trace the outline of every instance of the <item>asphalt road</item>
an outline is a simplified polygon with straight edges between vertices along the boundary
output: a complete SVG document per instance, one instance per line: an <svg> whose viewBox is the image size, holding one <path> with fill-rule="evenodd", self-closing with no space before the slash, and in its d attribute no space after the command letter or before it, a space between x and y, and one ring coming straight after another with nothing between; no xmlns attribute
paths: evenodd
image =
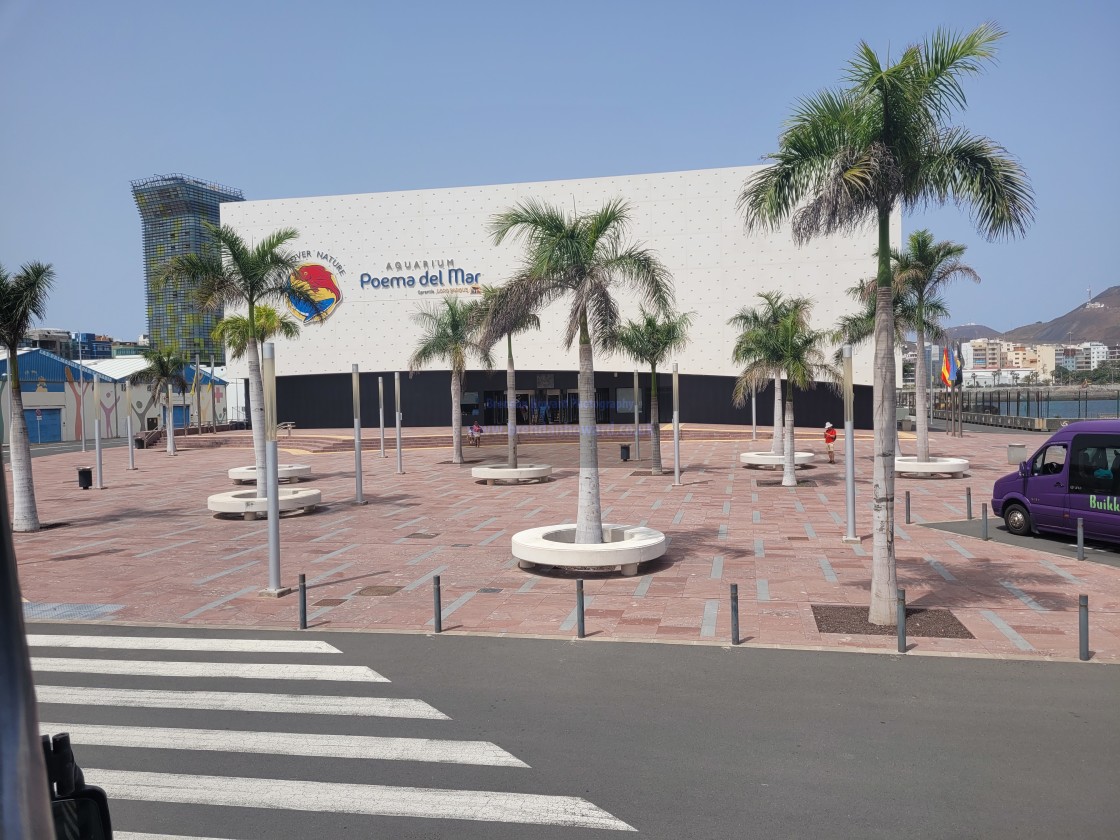
<svg viewBox="0 0 1120 840"><path fill-rule="evenodd" d="M1076 539L1063 535L1043 534L1028 536L1016 536L1007 531L1002 519L988 518L988 540L1005 545L1047 552L1069 559L1077 559ZM1087 540L1085 544L1085 560L1120 568L1120 545ZM983 523L979 517L972 520L960 520L930 523L922 523L924 526L979 539L983 537Z"/></svg>
<svg viewBox="0 0 1120 840"><path fill-rule="evenodd" d="M112 800L117 831L242 840L293 840L311 837L587 840L619 835L626 824L646 838L1093 838L1114 838L1120 830L1120 670L1114 666L619 643L327 632L281 633L31 623L29 633L223 639L326 641L341 653L181 651L33 646L34 657L77 660L66 673L37 666L42 720L70 728L87 780L132 791L155 790L148 801ZM336 713L326 705L339 696L417 700L450 720ZM151 665L138 665L141 675L97 674L97 660L200 663L201 676L155 676ZM290 670L297 666L368 666L392 682L324 680ZM288 663L281 679L222 677L219 663ZM235 701L231 712L178 706L211 702L215 692L256 693L264 699ZM290 694L312 697L302 714L249 710L252 704L295 703ZM462 763L477 745L448 747L446 739L489 742L477 764ZM152 779L134 773L181 774L171 787L144 788ZM233 734L157 733L142 727L231 730ZM199 786L199 777L217 777L210 792L174 793ZM126 689L96 705L89 691ZM432 753L386 756L401 745ZM351 736L435 740L355 741ZM107 727L80 734L76 725Z"/></svg>
<svg viewBox="0 0 1120 840"><path fill-rule="evenodd" d="M79 452L83 449L81 441L67 441L54 443L34 444L30 446L32 458L43 457L62 453ZM127 440L120 438L110 438L102 441L103 449L122 447L127 445ZM95 442L91 439L86 441L86 450L90 458L94 458ZM2 449L3 464L10 463L8 444L4 443Z"/></svg>

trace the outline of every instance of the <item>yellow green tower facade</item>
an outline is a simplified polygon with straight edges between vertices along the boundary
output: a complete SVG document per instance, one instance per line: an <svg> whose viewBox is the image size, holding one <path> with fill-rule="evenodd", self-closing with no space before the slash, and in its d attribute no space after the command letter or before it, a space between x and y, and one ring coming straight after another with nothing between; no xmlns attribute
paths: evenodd
<svg viewBox="0 0 1120 840"><path fill-rule="evenodd" d="M181 284L155 282L171 259L178 255L201 252L208 241L203 222L219 224L219 207L221 203L245 200L240 190L179 174L171 174L132 181L131 188L142 222L142 230L148 330L151 346L163 349L174 349L189 356L197 353L206 361L212 353L216 360L224 360L224 347L210 336L222 313L200 311L188 287Z"/></svg>

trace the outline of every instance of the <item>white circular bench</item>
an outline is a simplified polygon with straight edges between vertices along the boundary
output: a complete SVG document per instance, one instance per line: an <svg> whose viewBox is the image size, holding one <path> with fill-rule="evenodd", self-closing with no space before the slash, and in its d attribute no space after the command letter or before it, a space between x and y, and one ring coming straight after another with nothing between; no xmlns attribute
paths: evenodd
<svg viewBox="0 0 1120 840"><path fill-rule="evenodd" d="M497 464L493 464L472 468L471 473L474 479L484 479L488 485L492 485L496 482L518 482L532 480L542 482L551 475L553 469L551 465L543 464L523 464L515 468Z"/></svg>
<svg viewBox="0 0 1120 840"><path fill-rule="evenodd" d="M302 464L280 464L277 468L278 480L294 480L311 477L311 466ZM255 483L257 479L257 471L255 466L247 466L229 469L228 476L235 484L242 484L251 482Z"/></svg>
<svg viewBox="0 0 1120 840"><path fill-rule="evenodd" d="M739 455L740 462L750 467L763 467L780 468L785 465L785 454L776 454L769 452L744 452ZM811 452L794 452L794 466L802 466L814 460L816 454Z"/></svg>
<svg viewBox="0 0 1120 840"><path fill-rule="evenodd" d="M259 515L267 515L268 498L258 497L255 490L240 490L211 495L208 499L208 508L213 512L221 514L242 514L246 520L254 520ZM310 510L322 503L322 495L320 490L312 488L301 488L285 487L279 489L278 496L279 510L283 512L300 509Z"/></svg>
<svg viewBox="0 0 1120 840"><path fill-rule="evenodd" d="M512 552L522 570L536 565L575 568L608 569L619 567L624 576L635 576L639 564L661 557L668 547L665 535L657 530L640 526L631 527L613 524L603 524L603 544L578 544L574 542L576 526L571 524L543 526L518 532L512 538Z"/></svg>
<svg viewBox="0 0 1120 840"><path fill-rule="evenodd" d="M942 474L954 476L961 476L969 470L970 462L964 458L942 457L932 458L928 461L922 462L917 461L917 456L895 456L895 474L933 475Z"/></svg>

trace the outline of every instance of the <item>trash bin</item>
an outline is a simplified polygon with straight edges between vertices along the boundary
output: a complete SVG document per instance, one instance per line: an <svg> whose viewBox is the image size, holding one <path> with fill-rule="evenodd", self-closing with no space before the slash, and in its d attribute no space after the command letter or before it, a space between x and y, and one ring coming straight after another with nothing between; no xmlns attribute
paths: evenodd
<svg viewBox="0 0 1120 840"><path fill-rule="evenodd" d="M1014 465L1018 465L1026 459L1026 444L1009 444L1007 448L1007 456L1008 464Z"/></svg>
<svg viewBox="0 0 1120 840"><path fill-rule="evenodd" d="M135 438L134 444L136 449L145 449L146 445L146 437L140 436Z"/></svg>
<svg viewBox="0 0 1120 840"><path fill-rule="evenodd" d="M623 462L629 461L630 457L630 444L622 444L620 447L620 457Z"/></svg>
<svg viewBox="0 0 1120 840"><path fill-rule="evenodd" d="M92 467L77 467L78 479L78 485L80 489L90 489L92 486L92 476L93 472Z"/></svg>

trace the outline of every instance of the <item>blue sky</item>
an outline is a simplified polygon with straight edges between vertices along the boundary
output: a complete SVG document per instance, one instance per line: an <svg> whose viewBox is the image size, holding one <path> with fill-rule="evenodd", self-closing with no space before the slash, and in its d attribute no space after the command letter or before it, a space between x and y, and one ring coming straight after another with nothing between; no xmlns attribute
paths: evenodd
<svg viewBox="0 0 1120 840"><path fill-rule="evenodd" d="M146 330L139 219L128 188L131 179L176 171L238 187L254 199L572 178L754 164L775 147L781 124L798 98L836 83L860 39L894 55L941 24L962 31L990 18L1008 30L996 68L968 83L969 110L956 121L997 140L1019 157L1033 181L1039 207L1035 224L1023 240L987 244L955 207L905 217L905 231L927 226L939 237L964 243L983 283L954 286L948 294L953 324L973 321L1004 329L1058 315L1120 280L1104 246L1116 234L1120 185L1113 147L1119 134L1115 62L1120 3L1066 2L620 2L288 2L0 0L0 262L9 270L32 258L54 263L59 276L45 325L131 338Z"/></svg>

